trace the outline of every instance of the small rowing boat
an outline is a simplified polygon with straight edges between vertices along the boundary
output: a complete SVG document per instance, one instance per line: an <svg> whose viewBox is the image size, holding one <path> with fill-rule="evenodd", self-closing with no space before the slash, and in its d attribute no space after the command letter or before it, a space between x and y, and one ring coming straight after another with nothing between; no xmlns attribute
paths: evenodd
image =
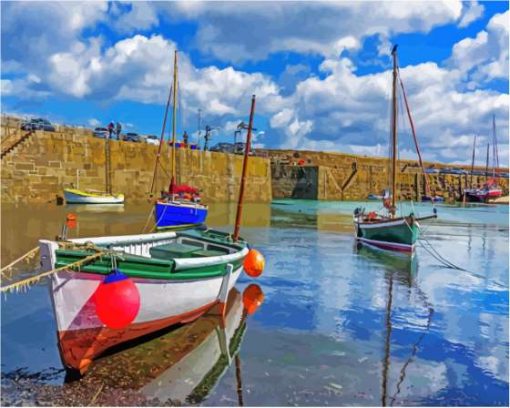
<svg viewBox="0 0 510 408"><path fill-rule="evenodd" d="M65 241L40 240L41 268L46 271L65 266L86 258L98 250L114 251L116 268L132 281L139 298L139 309L133 321L125 327L115 328L106 326L97 313L98 299L96 293L105 279L113 275L110 257L99 258L80 267L79 271L65 269L51 276L51 294L57 326L60 353L65 366L83 374L93 360L105 351L117 345L174 324L192 321L217 305L220 309L225 303L228 292L235 284L243 268L243 262L249 250L244 240L233 241L230 234L217 231L196 229L148 234L73 239ZM123 302L120 295L117 302Z"/></svg>

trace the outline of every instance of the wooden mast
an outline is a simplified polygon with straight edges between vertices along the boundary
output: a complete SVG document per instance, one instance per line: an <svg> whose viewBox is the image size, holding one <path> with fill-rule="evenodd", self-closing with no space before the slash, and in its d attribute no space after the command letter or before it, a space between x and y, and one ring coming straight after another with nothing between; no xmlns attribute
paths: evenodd
<svg viewBox="0 0 510 408"><path fill-rule="evenodd" d="M488 180L488 176L489 158L489 151L490 145L488 142L487 147L486 159L485 176L485 181L487 184Z"/></svg>
<svg viewBox="0 0 510 408"><path fill-rule="evenodd" d="M255 107L255 95L252 95L250 114L249 123L247 131L247 137L244 155L242 174L239 196L236 215L235 226L233 236L233 240L237 241L239 237L240 226L242 213L243 200L245 184L246 180L247 166L251 143L251 137Z"/></svg>
<svg viewBox="0 0 510 408"><path fill-rule="evenodd" d="M172 97L173 89L171 85L169 92L166 105L164 117L162 127L160 138L160 142L158 147L155 165L154 169L153 178L151 184L150 193L150 197L152 197L157 175L158 166L164 141L164 136L166 128L166 125L169 107Z"/></svg>
<svg viewBox="0 0 510 408"><path fill-rule="evenodd" d="M105 191L106 193L111 195L112 193L111 170L111 158L110 141L112 133L113 132L109 131L108 135L105 139Z"/></svg>
<svg viewBox="0 0 510 408"><path fill-rule="evenodd" d="M174 60L173 88L173 109L172 132L171 162L172 163L171 174L171 179L169 189L169 193L173 195L173 192L176 180L176 155L175 151L176 139L176 120L177 98L177 55L178 51L175 49Z"/></svg>
<svg viewBox="0 0 510 408"><path fill-rule="evenodd" d="M473 188L473 176L475 160L475 156L476 142L477 135L475 134L473 146L472 157L471 173L470 180L470 188Z"/></svg>
<svg viewBox="0 0 510 408"><path fill-rule="evenodd" d="M397 44L393 48L391 53L393 58L393 71L392 94L392 105L391 128L392 157L392 191L390 212L392 217L394 217L396 212L397 186L397 145L398 141L397 132L397 94L396 96L397 88Z"/></svg>
<svg viewBox="0 0 510 408"><path fill-rule="evenodd" d="M498 148L497 143L496 130L495 115L494 113L492 119L493 137L493 178L496 176L499 166Z"/></svg>

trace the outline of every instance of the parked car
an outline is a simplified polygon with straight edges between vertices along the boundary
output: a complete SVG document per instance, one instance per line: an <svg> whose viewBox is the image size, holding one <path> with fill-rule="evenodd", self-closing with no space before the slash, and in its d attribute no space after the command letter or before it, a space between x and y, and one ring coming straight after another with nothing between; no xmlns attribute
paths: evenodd
<svg viewBox="0 0 510 408"><path fill-rule="evenodd" d="M102 127L98 127L94 129L93 134L94 137L103 138L108 138L109 133L107 128Z"/></svg>
<svg viewBox="0 0 510 408"><path fill-rule="evenodd" d="M147 137L146 135L145 141L146 143L154 145L159 145L160 143L160 141L158 137L154 135L148 135Z"/></svg>
<svg viewBox="0 0 510 408"><path fill-rule="evenodd" d="M244 154L245 150L246 143L242 142L236 142L234 146L234 153L237 154ZM250 150L250 155L254 155L254 153L253 146Z"/></svg>
<svg viewBox="0 0 510 408"><path fill-rule="evenodd" d="M218 143L212 147L211 146L210 151L216 152L233 153L235 148L234 144L230 143L226 143L222 142L223 143Z"/></svg>
<svg viewBox="0 0 510 408"><path fill-rule="evenodd" d="M38 130L49 131L53 132L56 130L54 126L47 120L46 119L38 118L34 119L34 117L32 120L26 121L21 124L21 129L24 130L30 131L31 130Z"/></svg>
<svg viewBox="0 0 510 408"><path fill-rule="evenodd" d="M137 142L141 142L142 140L142 138L139 134L132 132L125 134L123 140L126 141Z"/></svg>
<svg viewBox="0 0 510 408"><path fill-rule="evenodd" d="M425 168L425 173L430 174L436 174L440 172L440 170L435 168L427 168L426 170Z"/></svg>

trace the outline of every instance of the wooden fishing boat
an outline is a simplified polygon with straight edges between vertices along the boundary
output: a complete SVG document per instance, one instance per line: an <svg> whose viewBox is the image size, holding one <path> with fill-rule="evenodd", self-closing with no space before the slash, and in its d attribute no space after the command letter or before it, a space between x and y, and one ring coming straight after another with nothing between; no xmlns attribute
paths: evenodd
<svg viewBox="0 0 510 408"><path fill-rule="evenodd" d="M67 204L124 204L124 194L111 194L100 192L95 192L76 189L70 188L64 188L64 196Z"/></svg>
<svg viewBox="0 0 510 408"><path fill-rule="evenodd" d="M229 234L210 230L187 230L148 234L72 239L64 243L59 241L40 240L41 263L43 270L51 270L68 265L93 254L94 250L83 245L115 251L117 267L133 281L139 294L140 308L133 322L125 327L118 329L108 327L98 318L95 294L99 286L112 271L110 257L99 258L81 267L79 272L65 269L51 276L51 293L57 325L60 352L64 366L84 373L93 359L114 346L174 324L193 321L216 305L223 306L229 291L235 284L243 268L243 262L248 252L247 244L242 240L233 242Z"/></svg>
<svg viewBox="0 0 510 408"><path fill-rule="evenodd" d="M470 188L464 189L464 197L466 201L473 202L479 202L486 203L491 200L499 198L503 195L503 191L498 185L496 178L498 171L499 163L497 145L496 128L495 117L493 114L493 136L492 140L493 146L493 162L492 177L488 179L489 171L489 153L490 145L488 142L487 147L485 175L486 177L484 185L479 188L473 187L473 178L476 143L476 135L474 140L472 157L471 176Z"/></svg>
<svg viewBox="0 0 510 408"><path fill-rule="evenodd" d="M361 243L381 249L413 254L416 242L420 234L420 220L435 218L436 214L426 217L418 218L412 213L406 216L397 216L397 180L398 166L397 111L397 83L398 75L397 46L395 45L392 50L393 64L392 103L391 134L391 192L386 190L382 200L388 214L379 214L373 211L366 213L363 208L357 208L354 213L354 220L356 239ZM410 113L403 88L402 81L400 81L402 88L408 114ZM409 116L414 137L414 127L410 115ZM416 146L418 146L415 136Z"/></svg>
<svg viewBox="0 0 510 408"><path fill-rule="evenodd" d="M174 58L174 64L173 85L170 92L173 96L173 111L171 153L171 178L168 192L163 192L161 196L155 203L155 222L156 228L160 229L185 224L200 224L205 222L208 212L208 206L200 203L200 195L198 189L190 186L176 184L176 127L177 91L178 87L177 74L178 70L177 65L177 51L175 51ZM161 136L160 145L158 151L151 190L151 194L153 189L164 137L164 133L166 125L166 120L170 99L169 95Z"/></svg>

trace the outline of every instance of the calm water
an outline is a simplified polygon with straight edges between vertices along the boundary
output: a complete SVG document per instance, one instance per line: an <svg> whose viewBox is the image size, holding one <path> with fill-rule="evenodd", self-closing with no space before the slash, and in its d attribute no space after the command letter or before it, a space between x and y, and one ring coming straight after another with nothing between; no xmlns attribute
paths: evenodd
<svg viewBox="0 0 510 408"><path fill-rule="evenodd" d="M252 280L242 277L232 295L226 331L233 357L230 363L221 355L219 323L208 316L98 360L84 380L63 385L64 375L56 347L55 326L46 285L33 286L27 293L6 295L2 300L2 404L23 401L27 404L130 405L176 403L214 405L422 405L509 405L508 350L508 206L437 207L440 219L424 225L424 241L413 261L354 246L351 214L356 205L376 209L377 203L327 203L300 201L278 201L272 205L246 205L243 236L266 255L265 274L257 280L266 298L256 313L242 320L241 293ZM2 265L34 247L38 238L57 235L68 208L48 204L35 207L2 207ZM73 208L78 215L80 235L139 233L146 223L149 207L127 205L125 209ZM209 225L226 230L233 222L234 205L212 205ZM449 261L466 270L446 269L431 253L428 244ZM404 205L405 209L425 216L433 207ZM30 272L34 265L24 265L14 273L21 275Z"/></svg>

